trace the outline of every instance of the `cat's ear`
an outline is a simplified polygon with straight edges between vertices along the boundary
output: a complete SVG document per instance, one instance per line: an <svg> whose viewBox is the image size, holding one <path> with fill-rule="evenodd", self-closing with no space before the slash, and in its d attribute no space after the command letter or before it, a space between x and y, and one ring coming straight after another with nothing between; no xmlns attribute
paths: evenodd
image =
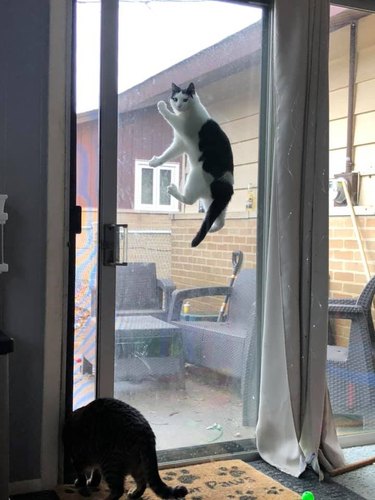
<svg viewBox="0 0 375 500"><path fill-rule="evenodd" d="M195 93L195 87L193 82L191 82L188 87L186 91L187 94L191 96L193 96Z"/></svg>
<svg viewBox="0 0 375 500"><path fill-rule="evenodd" d="M176 84L172 83L172 94L177 93L181 91L180 86L179 88Z"/></svg>

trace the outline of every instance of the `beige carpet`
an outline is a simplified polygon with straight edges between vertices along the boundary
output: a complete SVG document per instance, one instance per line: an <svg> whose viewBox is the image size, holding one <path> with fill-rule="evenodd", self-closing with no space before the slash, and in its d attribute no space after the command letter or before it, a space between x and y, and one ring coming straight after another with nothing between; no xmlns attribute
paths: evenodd
<svg viewBox="0 0 375 500"><path fill-rule="evenodd" d="M186 500L257 500L277 498L281 500L300 500L300 495L287 488L240 460L229 460L177 468L161 470L160 475L165 482L172 486L180 484L185 485L189 492ZM84 498L68 485L64 485L56 489L58 495L61 500L78 500ZM104 500L108 492L106 485L102 484L100 490L93 492L90 497L93 500ZM148 488L143 496L143 500L155 500L158 498ZM126 482L126 488L130 489L132 485L130 477ZM123 498L127 498L126 493Z"/></svg>

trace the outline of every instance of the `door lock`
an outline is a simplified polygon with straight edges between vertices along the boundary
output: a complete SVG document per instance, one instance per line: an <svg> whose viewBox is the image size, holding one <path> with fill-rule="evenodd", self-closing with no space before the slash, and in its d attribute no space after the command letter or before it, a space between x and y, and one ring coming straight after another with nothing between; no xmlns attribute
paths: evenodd
<svg viewBox="0 0 375 500"><path fill-rule="evenodd" d="M104 224L103 256L103 264L107 266L119 266L128 264L128 224Z"/></svg>

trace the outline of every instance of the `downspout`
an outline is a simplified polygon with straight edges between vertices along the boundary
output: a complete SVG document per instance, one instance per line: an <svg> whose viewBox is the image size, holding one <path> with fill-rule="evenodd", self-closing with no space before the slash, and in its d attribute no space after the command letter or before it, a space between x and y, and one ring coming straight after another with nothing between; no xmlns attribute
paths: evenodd
<svg viewBox="0 0 375 500"><path fill-rule="evenodd" d="M368 281L372 278L369 270L369 268L363 246L362 240L359 231L354 210L352 203L351 197L348 188L348 183L346 179L341 177L336 180L342 183L342 185L349 210L354 232L361 258L364 269L365 274Z"/></svg>
<svg viewBox="0 0 375 500"><path fill-rule="evenodd" d="M349 71L348 96L348 112L347 135L346 162L346 173L349 174L353 171L354 164L353 159L353 145L354 113L354 95L355 81L356 63L357 41L357 22L353 21L350 26L350 48ZM350 215L362 262L367 280L371 277L367 261L357 223L351 197L349 192L347 179L342 177L337 180L341 181Z"/></svg>
<svg viewBox="0 0 375 500"><path fill-rule="evenodd" d="M357 41L357 22L353 21L350 26L350 48L349 71L348 94L348 111L347 134L346 159L346 173L351 173L354 165L353 158L353 137L354 115L354 99L355 77L356 63Z"/></svg>
<svg viewBox="0 0 375 500"><path fill-rule="evenodd" d="M337 182L341 183L344 194L349 211L354 231L364 270L367 280L371 277L361 237L359 231L357 223L348 181L349 178L353 183L353 170L354 164L353 160L354 112L354 97L355 81L356 63L357 41L357 22L353 21L350 26L350 46L348 96L347 140L346 153L346 173L335 175Z"/></svg>

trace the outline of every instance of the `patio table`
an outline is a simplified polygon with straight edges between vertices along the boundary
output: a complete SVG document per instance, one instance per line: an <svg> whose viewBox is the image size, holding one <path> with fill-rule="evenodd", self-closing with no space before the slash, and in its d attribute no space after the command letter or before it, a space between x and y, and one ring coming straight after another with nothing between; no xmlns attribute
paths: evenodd
<svg viewBox="0 0 375 500"><path fill-rule="evenodd" d="M179 386L184 386L184 362L181 331L179 327L149 315L135 316L117 316L115 323L115 380L121 380L140 381L146 379L174 377Z"/></svg>

